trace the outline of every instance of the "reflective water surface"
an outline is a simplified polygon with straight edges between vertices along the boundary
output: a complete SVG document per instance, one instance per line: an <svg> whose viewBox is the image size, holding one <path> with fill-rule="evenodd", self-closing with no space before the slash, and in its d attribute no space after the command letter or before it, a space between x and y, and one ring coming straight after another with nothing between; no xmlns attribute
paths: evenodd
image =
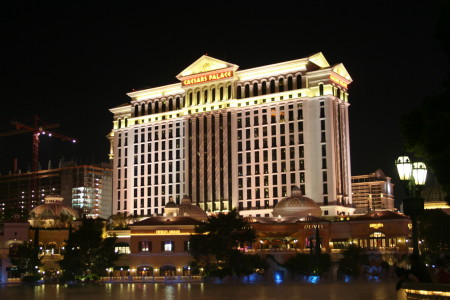
<svg viewBox="0 0 450 300"><path fill-rule="evenodd" d="M396 299L395 283L368 283L321 283L317 285L300 283L266 284L227 284L183 283L166 284L158 283L136 284L119 283L78 286L50 285L31 286L21 285L0 285L0 299L17 299L21 300L28 299L45 300L49 299L80 300L88 299L93 300L115 299L126 300L155 299L171 299L222 300L236 300L240 299L251 300L269 300L312 299L323 300L328 299L333 300L337 299L354 300L389 300Z"/></svg>

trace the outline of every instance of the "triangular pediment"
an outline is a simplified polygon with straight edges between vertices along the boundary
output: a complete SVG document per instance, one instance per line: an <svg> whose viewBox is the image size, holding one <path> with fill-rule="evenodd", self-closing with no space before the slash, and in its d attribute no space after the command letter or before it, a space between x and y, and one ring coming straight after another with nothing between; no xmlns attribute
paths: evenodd
<svg viewBox="0 0 450 300"><path fill-rule="evenodd" d="M310 61L321 68L325 68L330 66L328 62L322 53L323 52L319 52L317 53L312 55L308 57L309 62Z"/></svg>
<svg viewBox="0 0 450 300"><path fill-rule="evenodd" d="M238 66L209 56L208 55L204 55L198 59L188 67L175 77L181 80L181 78L197 74L204 73L216 70L225 69L231 69L234 71L238 69Z"/></svg>
<svg viewBox="0 0 450 300"><path fill-rule="evenodd" d="M352 78L350 76L348 72L342 63L335 65L332 67L332 71L337 74L346 79L350 82L352 82Z"/></svg>

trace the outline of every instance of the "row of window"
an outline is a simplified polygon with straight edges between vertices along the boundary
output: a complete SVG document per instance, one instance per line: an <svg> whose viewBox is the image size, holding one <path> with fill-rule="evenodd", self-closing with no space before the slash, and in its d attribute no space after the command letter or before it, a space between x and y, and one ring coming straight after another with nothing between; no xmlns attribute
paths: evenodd
<svg viewBox="0 0 450 300"><path fill-rule="evenodd" d="M278 176L279 175L275 174L271 176L269 175L264 176L246 177L245 183L247 188L253 187L252 186L256 187L260 187L262 182L264 186L270 186L277 185L278 183ZM291 173L290 177L290 181L291 185L296 185L294 184L298 182L296 179L296 173ZM305 173L303 172L299 172L299 175L300 183L304 183L305 181ZM238 180L238 188L243 188L244 186L244 178L240 177ZM281 177L281 182L282 184L286 184L286 182L287 174L282 174ZM325 179L326 177L326 171L323 172Z"/></svg>
<svg viewBox="0 0 450 300"><path fill-rule="evenodd" d="M134 155L133 164L136 168L136 165L155 162L155 163L160 162L161 162L161 166L165 165L165 162L171 164L172 164L172 160L177 159L181 159L180 149L175 151L167 151L163 152L149 153L145 156L144 154L138 155ZM117 160L117 168L126 167L128 167L128 160L126 157L122 160L123 159L119 157ZM159 164L154 164L155 166ZM150 163L149 166L151 165Z"/></svg>
<svg viewBox="0 0 450 300"><path fill-rule="evenodd" d="M172 196L156 196L154 197L150 197L145 200L144 198L138 199L134 199L132 204L134 205L130 208L134 209L134 214L137 215L140 208L140 215L146 215L151 216L154 214L164 213L164 208L166 203L169 202ZM128 209L128 200L121 201L119 200L116 207L117 211L122 211L120 210L127 211ZM180 204L181 195L175 195L175 203Z"/></svg>
<svg viewBox="0 0 450 300"><path fill-rule="evenodd" d="M291 159L295 159L296 157L303 158L304 156L304 145L297 146L298 152L296 156L296 150L294 146L287 148L272 149L270 153L271 153L271 158L274 162L278 161L278 154L280 154L281 160ZM268 149L263 151L259 151L239 152L238 155L238 164L242 164L245 157L245 163L251 163L252 161L258 163L261 154L265 158L264 162L268 160Z"/></svg>
<svg viewBox="0 0 450 300"><path fill-rule="evenodd" d="M190 90L187 91L187 106L199 105L217 101L222 101L226 99L232 99L232 92L231 85L228 85L225 90L223 86L219 88L217 93L215 87L212 87L209 91L206 87L203 91L197 90L194 92ZM226 96L225 94L226 91Z"/></svg>
<svg viewBox="0 0 450 300"><path fill-rule="evenodd" d="M175 109L176 110L183 108L183 97L176 97L175 99L173 98L158 100L151 102L139 104L134 105L134 117L138 116L142 116L154 114L171 111Z"/></svg>
<svg viewBox="0 0 450 300"><path fill-rule="evenodd" d="M247 127L263 125L274 124L285 123L297 121L301 121L303 119L302 115L297 119L294 118L293 115L286 119L284 113L278 114L272 111L269 115L265 114L261 116L255 115L252 119L251 117L239 118L237 120L237 125L238 129L242 128L243 126ZM301 132L303 129L303 125L302 123L298 125ZM303 112L299 109L299 113ZM293 114L293 110L289 112ZM293 131L293 124L292 129Z"/></svg>
<svg viewBox="0 0 450 300"><path fill-rule="evenodd" d="M237 131L237 139L239 140L252 139L256 139L260 138L260 134L263 139L272 136L276 137L277 136L286 134L285 124L279 124L279 130L277 131L277 125L258 127L248 128L244 130L239 128ZM296 132L295 128L295 124L296 123L292 122L288 124L288 134L295 134ZM297 124L297 132L299 132L303 135L301 132L303 132L303 122L299 121ZM303 138L300 139L303 140ZM274 142L273 138L272 139Z"/></svg>
<svg viewBox="0 0 450 300"><path fill-rule="evenodd" d="M181 136L181 130L182 129L178 128L175 131L175 137L172 129L167 130L167 135L165 130L152 132L150 130L146 135L145 133L137 134L134 135L134 143L136 144L141 142L142 143L150 141L166 140L164 139L168 138L172 139L173 138L180 138ZM183 131L183 136L184 134L184 129Z"/></svg>
<svg viewBox="0 0 450 300"><path fill-rule="evenodd" d="M145 180L146 177L147 179L147 185L153 185L177 183L181 183L181 176L182 176L181 172L177 172L174 174L172 173L160 175L156 174L152 176L146 176L148 177L141 176L140 179L136 177L134 177L133 182L133 187L144 186L146 185ZM128 186L128 181L126 178L122 180L118 179L117 189L123 188L126 189ZM183 177L184 179L184 175L183 173Z"/></svg>
<svg viewBox="0 0 450 300"><path fill-rule="evenodd" d="M260 145L260 139L248 140L244 142L238 140L238 151L239 151L257 150L261 148L266 149L274 147L284 147L288 145L290 146L304 143L303 133L299 133L297 142L295 139L295 135L284 136L268 138L262 138L262 145ZM325 134L323 134L321 140L324 141L325 139ZM279 139L279 145L277 142ZM271 142L269 146L269 141ZM245 150L244 149L244 144L245 146Z"/></svg>
<svg viewBox="0 0 450 300"><path fill-rule="evenodd" d="M237 99L252 97L260 95L264 95L268 93L274 93L292 90L295 89L302 89L302 77L299 73L296 77L290 76L287 77L287 87L285 78L282 77L277 80L273 79L269 81L263 80L260 84L256 82L252 84L248 83L238 84L237 89Z"/></svg>
<svg viewBox="0 0 450 300"><path fill-rule="evenodd" d="M147 191L147 193L145 193L145 188L141 186L138 190L136 187L133 191L133 196L135 197L139 197L139 195L138 191L140 190L140 195L141 197L148 196L158 196L162 195L163 196L167 194L170 195L174 192L174 185L176 194L181 193L181 184L169 184L171 185L152 186L148 186L146 187ZM117 200L121 200L121 190L117 190ZM124 199L127 199L127 190L123 190ZM152 192L153 189L153 194Z"/></svg>
<svg viewBox="0 0 450 300"><path fill-rule="evenodd" d="M286 161L269 163L264 163L262 168L263 174L269 174L281 172L291 172L296 171L297 167L296 168L295 160L291 160L288 165ZM243 166L238 166L238 176L260 175L260 164L253 164L249 165ZM304 160L299 160L299 164L298 169L303 171L305 168L304 164ZM282 181L284 181L286 174L282 174ZM278 169L278 164L280 164L280 169ZM326 160L323 160L323 163L326 163ZM272 176L277 176L276 174ZM326 169L326 164L325 167ZM244 172L245 169L245 174Z"/></svg>
<svg viewBox="0 0 450 300"><path fill-rule="evenodd" d="M181 171L182 162L178 159L175 164L171 161L167 162L163 162L145 164L145 162L139 166L135 165L133 168L133 175L136 176L142 175L140 176L146 175L145 170L147 170L147 175L151 175L149 174L158 175L161 169L161 174L165 174L166 170L170 173L174 171L177 172ZM123 177L126 179L128 175L128 168L123 168L123 169L118 166L117 173L117 178L120 179L122 178L122 169L123 171ZM175 171L173 166L175 165ZM140 174L139 172L140 169Z"/></svg>
<svg viewBox="0 0 450 300"><path fill-rule="evenodd" d="M156 252L152 247L152 241L139 241L138 244L138 252ZM161 241L160 247L160 251L163 252L173 252L176 250L174 241ZM184 241L184 246L183 250L187 252L189 249L189 241Z"/></svg>
<svg viewBox="0 0 450 300"><path fill-rule="evenodd" d="M246 196L245 200L268 198L279 197L279 196L283 197L287 197L287 187L282 185L281 190L281 195L278 194L279 189L278 187L266 188L261 188L247 189L246 192ZM240 200L244 200L244 191L245 190L241 189L238 192L238 199ZM303 183L302 185L301 185L305 190L305 186ZM270 191L272 191L272 194L270 194Z"/></svg>

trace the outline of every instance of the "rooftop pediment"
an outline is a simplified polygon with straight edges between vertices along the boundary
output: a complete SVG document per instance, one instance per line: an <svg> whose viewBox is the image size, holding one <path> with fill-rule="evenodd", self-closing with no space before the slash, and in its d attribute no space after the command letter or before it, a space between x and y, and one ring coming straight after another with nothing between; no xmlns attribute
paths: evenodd
<svg viewBox="0 0 450 300"><path fill-rule="evenodd" d="M352 82L353 81L348 72L342 63L335 65L332 67L332 71L337 74L344 78L350 82Z"/></svg>
<svg viewBox="0 0 450 300"><path fill-rule="evenodd" d="M228 69L234 71L238 69L238 66L221 60L210 57L206 55L204 55L198 59L188 67L181 72L181 73L176 76L179 80L181 80L186 77L197 74L209 72L222 69Z"/></svg>

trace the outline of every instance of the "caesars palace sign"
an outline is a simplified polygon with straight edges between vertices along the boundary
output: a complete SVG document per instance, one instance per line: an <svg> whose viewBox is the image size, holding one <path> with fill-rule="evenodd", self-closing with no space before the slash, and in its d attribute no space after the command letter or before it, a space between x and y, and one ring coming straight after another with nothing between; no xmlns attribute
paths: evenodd
<svg viewBox="0 0 450 300"><path fill-rule="evenodd" d="M218 72L207 75L203 75L184 80L182 81L182 85L184 86L191 85L199 83L207 82L221 79L228 78L233 76L233 71L221 71L223 72Z"/></svg>

